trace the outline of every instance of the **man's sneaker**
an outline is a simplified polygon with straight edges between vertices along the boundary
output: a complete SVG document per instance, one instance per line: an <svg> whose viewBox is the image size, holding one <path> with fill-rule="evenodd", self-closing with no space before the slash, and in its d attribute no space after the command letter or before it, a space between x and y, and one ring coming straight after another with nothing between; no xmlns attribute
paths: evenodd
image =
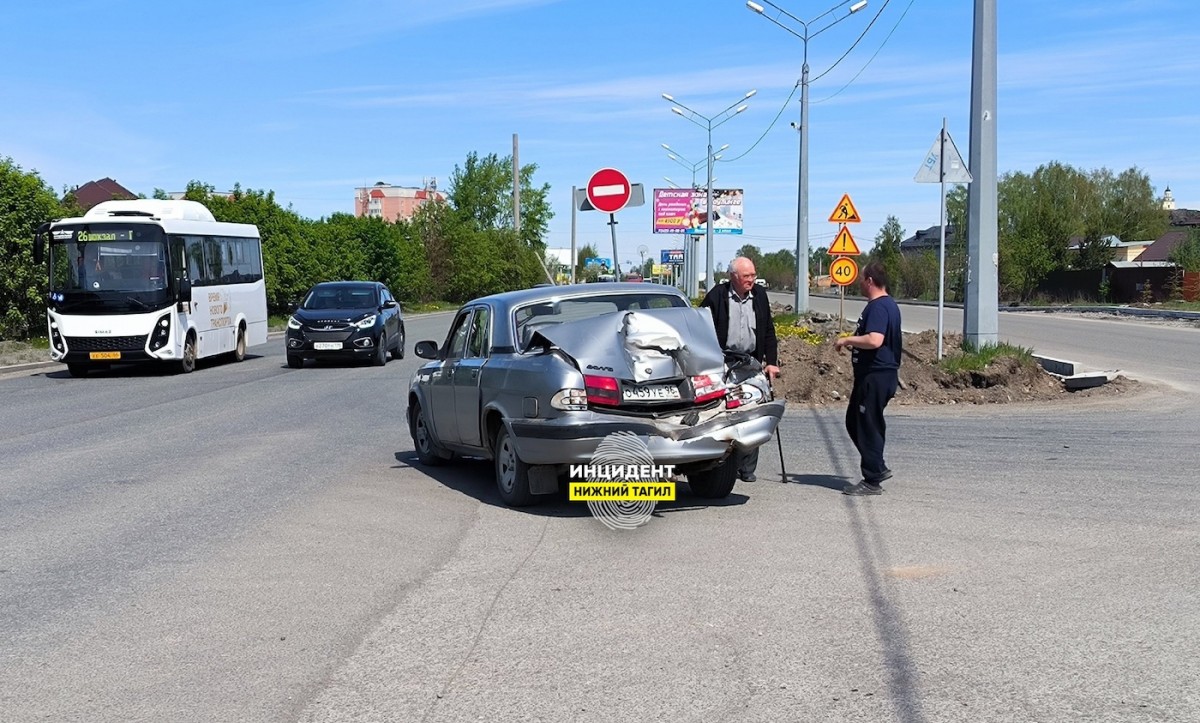
<svg viewBox="0 0 1200 723"><path fill-rule="evenodd" d="M882 494L883 490L881 486L864 480L856 484L848 485L843 489L843 494L854 496L865 496L878 495Z"/></svg>
<svg viewBox="0 0 1200 723"><path fill-rule="evenodd" d="M890 480L893 476L893 471L890 469L885 467L880 476L868 478L864 477L864 481L868 481L876 485L878 485L885 481Z"/></svg>

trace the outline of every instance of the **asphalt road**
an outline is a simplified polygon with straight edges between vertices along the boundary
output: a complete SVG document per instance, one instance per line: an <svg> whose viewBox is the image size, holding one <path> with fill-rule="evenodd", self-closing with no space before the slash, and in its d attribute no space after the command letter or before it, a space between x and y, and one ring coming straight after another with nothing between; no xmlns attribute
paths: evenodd
<svg viewBox="0 0 1200 723"><path fill-rule="evenodd" d="M759 483L741 484L723 504L702 504L685 492L636 532L612 532L562 499L521 512L500 506L486 462L421 469L403 424L404 391L417 359L375 367L285 367L281 342L273 341L240 364L207 364L188 376L129 370L77 380L56 369L0 375L0 720L497 721L842 721L1188 721L1200 719L1200 605L1193 590L1200 571L1195 396L1164 385L1137 398L1042 407L896 409L889 420L889 462L898 475L882 498L851 499L837 493L857 467L837 409L792 408L781 429L789 484L781 484L777 449L763 448ZM1038 315L1018 322L1063 347L1062 356L1081 357L1094 336L1107 341L1115 366L1174 383L1188 381L1173 364L1120 355L1143 344L1195 345L1192 329L1065 321ZM443 336L449 316L410 318L408 341Z"/></svg>

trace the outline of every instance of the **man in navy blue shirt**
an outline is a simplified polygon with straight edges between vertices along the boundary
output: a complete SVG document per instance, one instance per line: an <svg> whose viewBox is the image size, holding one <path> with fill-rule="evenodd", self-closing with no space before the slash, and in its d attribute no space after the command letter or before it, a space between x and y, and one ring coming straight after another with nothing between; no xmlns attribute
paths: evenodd
<svg viewBox="0 0 1200 723"><path fill-rule="evenodd" d="M850 397L846 418L847 431L860 454L862 481L848 486L842 491L849 495L877 495L882 493L881 483L893 475L884 460L886 429L883 410L897 391L902 348L901 316L898 305L888 294L888 281L886 271L880 262L870 262L861 272L860 289L868 301L858 321L854 336L836 339L835 348L840 352L847 347L851 349L854 384Z"/></svg>

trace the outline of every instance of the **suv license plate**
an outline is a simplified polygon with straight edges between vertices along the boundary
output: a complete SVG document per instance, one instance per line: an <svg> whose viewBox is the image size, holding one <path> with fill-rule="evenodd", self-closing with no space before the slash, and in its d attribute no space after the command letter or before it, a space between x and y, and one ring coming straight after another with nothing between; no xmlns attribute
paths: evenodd
<svg viewBox="0 0 1200 723"><path fill-rule="evenodd" d="M622 397L624 401L671 400L679 400L681 396L677 385L660 384L658 385L628 386L623 388Z"/></svg>
<svg viewBox="0 0 1200 723"><path fill-rule="evenodd" d="M94 360L119 360L121 357L121 352L112 351L110 352L89 352L89 359Z"/></svg>
<svg viewBox="0 0 1200 723"><path fill-rule="evenodd" d="M314 342L313 347L316 350L339 350L343 348L342 342Z"/></svg>

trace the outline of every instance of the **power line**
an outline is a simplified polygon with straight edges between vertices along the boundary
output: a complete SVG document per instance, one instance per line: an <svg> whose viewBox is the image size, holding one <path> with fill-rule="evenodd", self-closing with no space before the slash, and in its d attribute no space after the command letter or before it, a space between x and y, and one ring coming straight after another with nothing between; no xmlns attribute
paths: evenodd
<svg viewBox="0 0 1200 723"><path fill-rule="evenodd" d="M846 48L846 52L841 54L841 58L834 60L833 64L828 67L815 78L809 79L809 84L815 83L822 78L827 76L841 61L846 59L846 55L850 55L867 34L871 31L871 26L875 26L875 20L878 20L892 0L883 0L883 4L880 8L880 12L875 13L875 17L871 18L871 22L867 24L854 40L850 47Z"/></svg>
<svg viewBox="0 0 1200 723"><path fill-rule="evenodd" d="M911 0L891 30L872 56L852 78L837 91L827 97L814 101L810 101L813 103L822 103L835 97L845 90L857 80L883 49L891 38L911 8L915 0Z"/></svg>

